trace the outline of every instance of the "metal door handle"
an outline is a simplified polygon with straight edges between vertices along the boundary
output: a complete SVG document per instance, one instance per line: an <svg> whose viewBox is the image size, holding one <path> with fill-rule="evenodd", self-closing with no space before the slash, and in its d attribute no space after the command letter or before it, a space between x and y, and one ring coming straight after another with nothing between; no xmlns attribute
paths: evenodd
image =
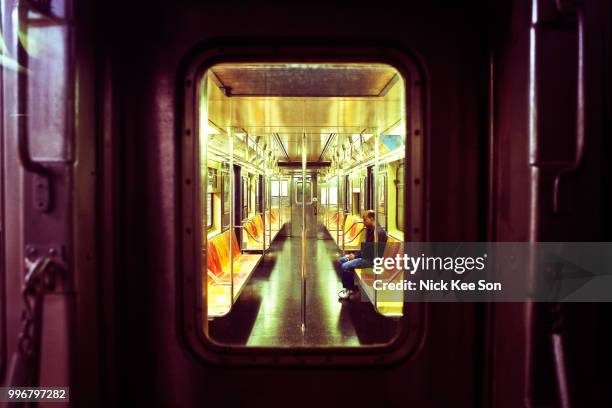
<svg viewBox="0 0 612 408"><path fill-rule="evenodd" d="M585 134L585 126L584 119L585 115L584 86L584 16L582 6L577 2L573 2L574 10L572 11L576 14L577 24L577 45L578 49L577 64L577 90L576 123L576 150L574 159L571 165L560 171L555 178L553 189L553 210L556 214L560 212L560 189L563 178L577 171L581 164L584 156ZM557 7L562 13L567 11L562 3L557 0Z"/></svg>

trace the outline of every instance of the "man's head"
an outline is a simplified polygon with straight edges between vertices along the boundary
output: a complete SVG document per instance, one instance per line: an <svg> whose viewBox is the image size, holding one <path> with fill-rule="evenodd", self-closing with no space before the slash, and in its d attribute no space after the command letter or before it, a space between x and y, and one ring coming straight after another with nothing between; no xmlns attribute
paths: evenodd
<svg viewBox="0 0 612 408"><path fill-rule="evenodd" d="M375 212L372 210L366 210L363 217L366 228L371 228L375 226Z"/></svg>

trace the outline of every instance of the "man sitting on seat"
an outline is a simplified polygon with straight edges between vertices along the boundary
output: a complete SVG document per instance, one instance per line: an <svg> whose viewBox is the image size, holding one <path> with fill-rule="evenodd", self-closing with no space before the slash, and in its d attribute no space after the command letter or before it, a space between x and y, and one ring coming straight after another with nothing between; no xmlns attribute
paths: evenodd
<svg viewBox="0 0 612 408"><path fill-rule="evenodd" d="M339 261L341 278L343 286L343 288L338 295L340 300L345 300L350 298L358 289L354 283L354 269L363 267L363 260L361 257L361 251L359 251L354 254L349 254L340 258ZM364 215L364 223L366 230L366 242L374 243L374 231L376 230L378 237L378 243L385 244L387 240L387 234L383 228L379 226L375 226L375 212L372 210L367 210Z"/></svg>

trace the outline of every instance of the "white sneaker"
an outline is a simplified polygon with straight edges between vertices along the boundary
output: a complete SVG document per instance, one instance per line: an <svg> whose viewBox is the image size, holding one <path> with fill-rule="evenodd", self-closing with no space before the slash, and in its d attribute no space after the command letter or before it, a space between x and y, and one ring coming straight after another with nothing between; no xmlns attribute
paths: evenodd
<svg viewBox="0 0 612 408"><path fill-rule="evenodd" d="M345 300L350 299L351 295L355 293L353 290L347 289L342 289L338 294L339 300Z"/></svg>

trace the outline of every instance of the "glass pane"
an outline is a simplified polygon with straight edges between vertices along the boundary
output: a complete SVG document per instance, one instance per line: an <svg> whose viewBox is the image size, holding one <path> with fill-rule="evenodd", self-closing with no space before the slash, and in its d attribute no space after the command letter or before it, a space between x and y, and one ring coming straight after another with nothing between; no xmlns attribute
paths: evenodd
<svg viewBox="0 0 612 408"><path fill-rule="evenodd" d="M336 205L338 204L337 189L336 185L329 188L329 204Z"/></svg>
<svg viewBox="0 0 612 408"><path fill-rule="evenodd" d="M272 189L272 196L274 197L278 197L280 193L279 185L279 181L277 180L273 180L272 183L271 187Z"/></svg>
<svg viewBox="0 0 612 408"><path fill-rule="evenodd" d="M210 238L207 257L209 275L207 292L209 308L204 335L226 346L301 347L352 347L387 344L397 332L403 312L401 305L380 303L370 292L369 270L349 270L352 281L362 289L361 296L339 301L338 293L343 287L339 266L339 254L357 250L365 236L361 210L373 209L382 228L394 223L395 215L387 206L395 207L393 181L396 167L381 174L388 164L401 158L390 158L397 150L396 139L381 136L378 129L393 136L398 123L403 123L403 81L394 68L380 64L297 64L226 63L213 66L209 71L216 74L205 77L206 89L199 112L207 117L199 121L210 126L208 145L218 164L220 193L211 204L214 224L214 204L229 225L229 170L222 172L223 164L231 159L242 171L235 181L236 200L244 220L241 227ZM253 193L258 196L260 187L262 207L258 214L252 214ZM300 314L302 301L306 302L306 324L302 331ZM239 234L239 245L230 248L228 238ZM300 165L304 156L309 165L304 176ZM226 87L231 87L234 98L227 96ZM371 174L371 169L381 170L380 176ZM319 203L311 203L318 192ZM307 290L301 291L304 276ZM307 238L302 240L302 225Z"/></svg>
<svg viewBox="0 0 612 408"><path fill-rule="evenodd" d="M208 196L209 196L208 202L207 215L207 228L209 228L210 229L213 225L213 215L214 211L213 200L213 194L209 192Z"/></svg>
<svg viewBox="0 0 612 408"><path fill-rule="evenodd" d="M303 183L300 181L299 180L296 184L296 204L300 204L303 203Z"/></svg>
<svg viewBox="0 0 612 408"><path fill-rule="evenodd" d="M71 86L68 80L69 69L70 29L61 17L67 17L65 0L53 2L52 13L58 18L51 18L38 12L28 11L26 22L22 21L23 29L20 40L27 52L28 86L27 106L31 155L35 160L46 161L62 161L72 158L69 118L72 103Z"/></svg>
<svg viewBox="0 0 612 408"><path fill-rule="evenodd" d="M230 176L228 172L224 172L222 175L222 215L221 224L222 230L229 228L230 220Z"/></svg>
<svg viewBox="0 0 612 408"><path fill-rule="evenodd" d="M249 181L248 176L243 176L242 179L242 218L244 219L248 218L248 214L249 192Z"/></svg>
<svg viewBox="0 0 612 408"><path fill-rule="evenodd" d="M283 180L281 183L281 196L286 197L288 196L288 182L287 180Z"/></svg>
<svg viewBox="0 0 612 408"><path fill-rule="evenodd" d="M404 166L402 162L397 168L396 177L396 211L397 229L404 232Z"/></svg>
<svg viewBox="0 0 612 408"><path fill-rule="evenodd" d="M386 229L387 229L386 208L387 186L386 166L379 166L379 180L377 188L378 197L377 208L377 221L379 225Z"/></svg>

